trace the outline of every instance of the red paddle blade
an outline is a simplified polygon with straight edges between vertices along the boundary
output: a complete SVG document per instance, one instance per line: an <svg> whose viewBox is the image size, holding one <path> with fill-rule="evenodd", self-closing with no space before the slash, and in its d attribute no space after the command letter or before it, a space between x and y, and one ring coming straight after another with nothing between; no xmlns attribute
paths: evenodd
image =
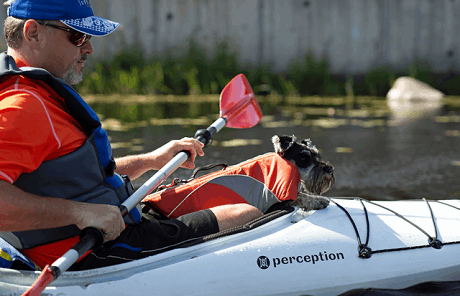
<svg viewBox="0 0 460 296"><path fill-rule="evenodd" d="M226 127L237 128L249 128L254 126L262 119L262 112L254 93L247 79L243 74L239 74L228 83L223 90L220 97L220 116L227 119Z"/></svg>

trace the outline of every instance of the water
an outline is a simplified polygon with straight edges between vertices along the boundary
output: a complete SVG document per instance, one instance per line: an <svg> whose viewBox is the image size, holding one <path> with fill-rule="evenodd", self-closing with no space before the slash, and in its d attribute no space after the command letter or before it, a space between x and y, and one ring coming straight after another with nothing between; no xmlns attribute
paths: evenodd
<svg viewBox="0 0 460 296"><path fill-rule="evenodd" d="M273 135L294 134L299 138L310 138L319 149L324 159L329 161L335 166L336 184L326 195L330 197L360 197L376 200L421 199L460 199L460 105L460 98L448 98L441 101L424 101L420 100L388 102L384 99L366 98L291 98L283 102L258 98L265 115L262 122L254 128L242 130L225 128L215 136L214 144L205 150L206 155L196 160L197 167L213 163L225 163L232 165L261 154L273 151L271 140ZM216 96L205 97L165 98L93 98L88 100L103 120L103 125L109 132L115 157L151 151L171 140L193 135L197 129L205 128L218 117L219 109ZM346 295L412 295L416 294L431 295L452 295L460 291L460 282L444 283L425 283L407 291L372 290L351 292ZM167 181L177 178L189 178L191 170L179 169ZM146 181L154 172L148 172L134 182L137 187Z"/></svg>
<svg viewBox="0 0 460 296"><path fill-rule="evenodd" d="M235 129L225 128L215 136L214 143L205 150L206 155L196 160L197 167L212 163L225 163L232 165L260 154L273 151L271 140L273 135L294 134L299 138L310 138L319 149L324 160L330 161L335 166L336 184L326 195L332 197L360 197L377 200L416 199L424 198L435 199L460 199L460 185L458 181L460 174L460 98L449 98L439 101L424 101L420 100L388 102L384 99L368 98L309 98L291 98L282 103L264 98L258 98L265 115L258 125L250 129ZM123 100L119 98L89 99L90 104L102 117L104 126L109 132L115 157L154 150L168 141L194 135L196 129L205 128L216 119L219 113L218 102L214 96L152 99L133 97ZM189 178L191 170L179 169L167 181L175 178ZM137 187L147 180L154 172L148 172L134 182Z"/></svg>

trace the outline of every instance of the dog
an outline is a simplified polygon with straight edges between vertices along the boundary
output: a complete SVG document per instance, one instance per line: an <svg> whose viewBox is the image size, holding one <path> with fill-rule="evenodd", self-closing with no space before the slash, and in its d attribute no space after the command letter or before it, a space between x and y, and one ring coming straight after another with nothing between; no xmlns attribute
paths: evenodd
<svg viewBox="0 0 460 296"><path fill-rule="evenodd" d="M143 203L153 209L157 210L169 218L174 218L192 212L226 204L233 204L246 202L254 206L265 214L288 207L295 206L307 211L323 209L328 206L330 200L320 195L331 189L335 182L334 169L332 165L322 161L318 151L309 138L298 142L295 136L272 136L275 152L266 153L232 166L225 165L223 170L217 171L195 178L197 171L216 167L212 165L196 169L189 180L177 180L145 198ZM251 178L236 178L232 175L243 175Z"/></svg>
<svg viewBox="0 0 460 296"><path fill-rule="evenodd" d="M304 139L299 142L294 135L290 136L284 135L280 136L274 135L272 141L276 153L285 159L290 161L295 164L299 172L301 180L297 197L294 201L289 201L287 205L296 206L305 210L317 210L326 208L329 203L329 199L319 196L331 189L335 182L334 167L328 162L322 161L319 152L310 139Z"/></svg>

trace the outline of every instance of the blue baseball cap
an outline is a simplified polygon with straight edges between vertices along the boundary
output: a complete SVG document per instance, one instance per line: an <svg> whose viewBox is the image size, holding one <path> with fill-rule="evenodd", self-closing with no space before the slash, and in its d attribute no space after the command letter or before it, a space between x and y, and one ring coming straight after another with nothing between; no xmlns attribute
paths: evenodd
<svg viewBox="0 0 460 296"><path fill-rule="evenodd" d="M94 15L91 5L90 0L13 0L7 12L8 16L25 19L48 20L58 20L72 28L83 33L94 36L104 36L113 32L120 24Z"/></svg>

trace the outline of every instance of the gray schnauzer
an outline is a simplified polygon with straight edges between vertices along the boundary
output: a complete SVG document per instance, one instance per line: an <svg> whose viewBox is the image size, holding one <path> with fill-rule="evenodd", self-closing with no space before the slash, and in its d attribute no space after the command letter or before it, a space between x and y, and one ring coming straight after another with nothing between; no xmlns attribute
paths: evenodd
<svg viewBox="0 0 460 296"><path fill-rule="evenodd" d="M275 136L272 139L276 153L295 164L298 169L301 179L301 183L297 197L295 201L290 201L289 204L296 206L305 210L315 210L322 209L328 206L329 201L326 197L318 196L331 189L335 182L335 177L333 172L334 168L330 163L322 161L319 152L310 139L305 139L299 142L295 136Z"/></svg>

